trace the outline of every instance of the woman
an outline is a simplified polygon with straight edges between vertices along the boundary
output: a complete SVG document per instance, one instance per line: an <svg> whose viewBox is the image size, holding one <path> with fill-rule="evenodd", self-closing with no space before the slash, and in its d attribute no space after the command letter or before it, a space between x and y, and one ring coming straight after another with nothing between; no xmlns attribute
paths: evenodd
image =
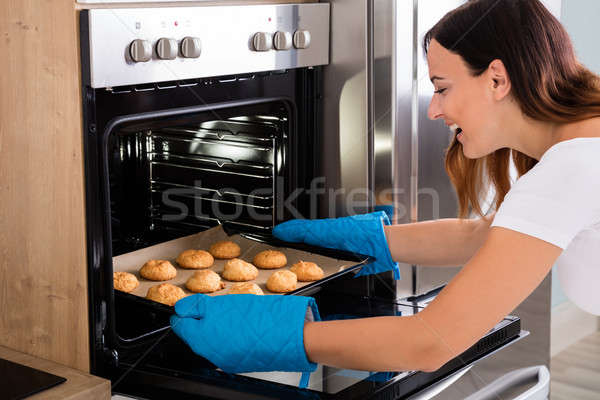
<svg viewBox="0 0 600 400"><path fill-rule="evenodd" d="M467 349L532 293L557 261L566 293L584 309L600 315L600 297L591 295L600 279L600 101L600 79L577 62L569 38L559 22L536 0L481 0L470 2L449 13L426 34L424 42L434 94L428 112L431 119L442 119L456 134L447 151L446 168L459 196L460 218L390 226L382 213L316 221L292 220L275 227L274 234L284 240L304 242L375 255L378 262L363 269L363 274L397 269L396 262L424 265L465 265L429 306L417 315L306 323L307 307L318 321L318 313L312 299L295 296L193 296L178 302L171 326L194 350L228 372L278 370L312 371L320 363L345 368L375 371L419 370L432 372ZM497 213L484 217L479 200L487 190L486 181L494 186ZM520 177L511 187L508 168L512 157ZM464 219L470 210L479 214L480 219Z"/></svg>

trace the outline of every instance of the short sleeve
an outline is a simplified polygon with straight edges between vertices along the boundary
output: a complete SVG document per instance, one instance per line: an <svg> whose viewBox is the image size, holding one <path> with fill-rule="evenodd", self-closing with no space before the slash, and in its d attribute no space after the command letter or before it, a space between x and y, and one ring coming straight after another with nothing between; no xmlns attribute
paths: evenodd
<svg viewBox="0 0 600 400"><path fill-rule="evenodd" d="M577 140L558 143L547 151L537 165L517 180L506 196L496 214L491 226L503 227L538 238L565 249L576 235L585 228L600 220L600 138L593 146L595 152Z"/></svg>

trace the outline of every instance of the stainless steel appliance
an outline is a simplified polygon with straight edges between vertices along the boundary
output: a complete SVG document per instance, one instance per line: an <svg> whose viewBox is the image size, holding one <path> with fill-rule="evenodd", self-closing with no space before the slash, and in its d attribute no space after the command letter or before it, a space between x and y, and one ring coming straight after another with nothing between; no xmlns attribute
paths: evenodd
<svg viewBox="0 0 600 400"><path fill-rule="evenodd" d="M366 211L393 201L399 223L410 220L400 209L415 211L414 200L416 160L415 67L416 3L385 1L334 1L323 4L97 9L81 11L81 27L84 124L92 372L112 379L114 391L150 398L361 398L428 398L492 356L498 359L524 335L519 317L508 316L469 350L434 373L415 372L379 373L341 370L324 366L312 375L308 389L297 388L298 375L285 373L228 375L191 352L169 329L168 318L173 309L112 290L112 257L222 224L231 232L274 243L269 230L274 224L295 217L331 217ZM403 280L396 283L389 274L354 279L352 272L311 287L311 291L297 293L314 295L324 318L338 319L383 315L410 315L423 309L436 293L428 290L444 280L423 282L417 266L403 266ZM359 262L360 256L311 247L307 249ZM441 189L443 206L453 210L447 185ZM404 98L401 88L410 88L411 97Z"/></svg>
<svg viewBox="0 0 600 400"><path fill-rule="evenodd" d="M339 148L339 152L324 155L323 162L330 190L342 189L351 195L361 188L369 187L371 195L365 200L366 208L393 205L395 221L401 223L456 217L457 209L455 194L443 166L444 152L450 138L448 129L441 122L428 120L427 110L433 91L421 45L423 35L447 12L463 4L465 0L408 1L376 0L365 1L330 1L332 8L330 65L324 70L325 94L325 129L340 134L325 137L327 148ZM532 333L528 338L480 362L436 398L447 400L463 399L503 375L517 369L549 364L550 328L550 293L551 275L512 313L522 318L524 329ZM398 296L425 293L449 281L461 267L436 268L413 265L401 265L402 280L397 282ZM559 18L562 0L542 1ZM343 195L335 199L337 210L343 210L348 201ZM364 33L349 37L347 26L352 26Z"/></svg>

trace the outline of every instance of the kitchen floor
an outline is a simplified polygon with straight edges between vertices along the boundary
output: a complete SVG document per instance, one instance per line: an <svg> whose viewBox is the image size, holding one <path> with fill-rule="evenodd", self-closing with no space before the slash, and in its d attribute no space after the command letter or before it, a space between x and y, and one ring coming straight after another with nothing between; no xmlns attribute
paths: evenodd
<svg viewBox="0 0 600 400"><path fill-rule="evenodd" d="M556 355L551 360L551 400L596 400L600 399L600 331L594 333L575 343Z"/></svg>

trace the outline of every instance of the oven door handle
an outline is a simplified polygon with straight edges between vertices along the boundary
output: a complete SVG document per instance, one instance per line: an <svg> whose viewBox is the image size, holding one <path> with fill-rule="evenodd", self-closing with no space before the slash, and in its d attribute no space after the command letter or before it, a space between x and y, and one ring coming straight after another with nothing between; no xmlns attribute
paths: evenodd
<svg viewBox="0 0 600 400"><path fill-rule="evenodd" d="M473 367L472 363L448 376L434 384L428 387L414 395L408 398L407 400L427 400L431 399L447 388L459 379Z"/></svg>

